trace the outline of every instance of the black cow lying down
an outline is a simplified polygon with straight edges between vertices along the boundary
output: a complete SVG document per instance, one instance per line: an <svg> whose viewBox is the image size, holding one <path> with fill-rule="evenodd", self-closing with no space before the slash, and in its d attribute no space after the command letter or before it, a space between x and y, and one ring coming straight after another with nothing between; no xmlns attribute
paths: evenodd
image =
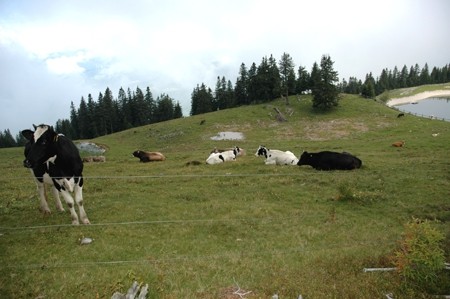
<svg viewBox="0 0 450 299"><path fill-rule="evenodd" d="M301 156L299 161L296 165L309 165L318 170L350 170L360 168L363 162L358 158L346 152L342 153L328 151L324 151L316 153L309 153L305 151Z"/></svg>

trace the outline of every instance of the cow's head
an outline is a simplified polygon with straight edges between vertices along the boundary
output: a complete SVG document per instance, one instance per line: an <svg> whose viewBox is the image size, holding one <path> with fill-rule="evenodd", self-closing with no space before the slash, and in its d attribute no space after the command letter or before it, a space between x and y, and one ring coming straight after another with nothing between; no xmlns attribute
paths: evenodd
<svg viewBox="0 0 450 299"><path fill-rule="evenodd" d="M267 150L268 150L265 146L261 145L260 145L255 154L255 156L265 156L263 157L267 158Z"/></svg>
<svg viewBox="0 0 450 299"><path fill-rule="evenodd" d="M297 164L298 165L310 165L311 161L313 158L313 154L306 151L304 151L301 155L299 160Z"/></svg>
<svg viewBox="0 0 450 299"><path fill-rule="evenodd" d="M141 156L141 151L139 150L134 151L132 154L134 157L140 158Z"/></svg>
<svg viewBox="0 0 450 299"><path fill-rule="evenodd" d="M23 161L23 165L28 168L32 168L37 165L43 164L51 157L55 156L56 152L54 145L57 139L58 135L51 126L46 125L41 125L37 126L33 125L35 130L36 131L27 130L23 130L21 133L28 141L24 148L25 160Z"/></svg>

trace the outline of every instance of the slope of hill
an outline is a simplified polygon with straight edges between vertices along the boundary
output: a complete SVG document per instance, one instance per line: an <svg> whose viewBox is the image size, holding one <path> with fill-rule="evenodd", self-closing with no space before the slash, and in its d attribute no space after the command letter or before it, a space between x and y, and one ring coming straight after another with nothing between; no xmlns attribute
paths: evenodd
<svg viewBox="0 0 450 299"><path fill-rule="evenodd" d="M297 298L299 294L311 298L337 297L352 298L382 297L389 292L405 296L450 292L449 277L445 272L431 291L402 286L397 273L363 273L362 268L392 266L390 258L397 247L405 224L413 218L433 220L433 227L447 234L444 246L448 258L450 222L449 177L450 123L410 116L398 118L396 111L377 102L345 94L336 110L324 113L312 111L310 96L291 97L289 107L282 101L237 108L154 124L98 138L92 141L107 146L106 163L85 163L85 208L93 225L72 227L67 213L56 213L44 218L37 210L37 196L29 172L21 166L22 149L0 149L4 174L1 179L0 204L1 264L0 297L10 298L33 297L58 298L63 293L66 298L109 298L116 291L125 292L133 280L149 284L150 298L236 298L236 291L249 292L244 298L269 298L275 293L284 298ZM306 167L265 165L254 153L260 144L276 149L289 150L299 156L303 150L312 151L329 150L350 152L362 159L364 166L360 170L323 172ZM246 154L235 161L218 165L203 164L212 148L230 147L235 145L245 148ZM141 163L130 154L137 149L163 152L168 157L165 162ZM211 140L220 132L240 132L245 136L242 140ZM77 245L82 236L94 238L88 246ZM390 145L399 140L407 141L404 148L395 148ZM278 122L275 108L282 112L288 121ZM186 166L192 160L202 161L202 165Z"/></svg>

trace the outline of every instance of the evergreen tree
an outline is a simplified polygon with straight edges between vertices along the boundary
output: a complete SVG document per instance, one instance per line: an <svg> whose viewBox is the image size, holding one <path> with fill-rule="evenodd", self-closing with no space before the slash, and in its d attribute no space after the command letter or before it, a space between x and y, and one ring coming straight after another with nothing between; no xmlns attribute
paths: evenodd
<svg viewBox="0 0 450 299"><path fill-rule="evenodd" d="M395 66L393 71L392 74L391 85L392 89L396 89L399 88L400 84L400 74L398 70L397 66Z"/></svg>
<svg viewBox="0 0 450 299"><path fill-rule="evenodd" d="M211 89L206 87L204 83L202 83L201 86L197 86L193 91L191 95L191 110L190 115L194 115L206 113L211 112L212 110L214 98Z"/></svg>
<svg viewBox="0 0 450 299"><path fill-rule="evenodd" d="M361 92L361 88L362 84L361 80L359 80L355 77L350 77L348 82L347 87L345 90L346 93L353 94L360 94Z"/></svg>
<svg viewBox="0 0 450 299"><path fill-rule="evenodd" d="M72 134L72 139L78 139L80 138L79 129L79 120L78 116L77 111L73 102L72 100L70 107L70 123Z"/></svg>
<svg viewBox="0 0 450 299"><path fill-rule="evenodd" d="M270 100L272 100L279 97L282 91L281 90L281 82L280 73L276 59L275 59L272 54L269 58L268 62L269 78L268 76L269 84L269 90Z"/></svg>
<svg viewBox="0 0 450 299"><path fill-rule="evenodd" d="M296 85L296 92L297 94L301 94L311 89L311 76L308 72L305 67L301 66L300 66L298 70L298 77Z"/></svg>
<svg viewBox="0 0 450 299"><path fill-rule="evenodd" d="M70 139L75 139L73 135L73 132L70 120L66 119L58 119L55 125L55 131L64 135Z"/></svg>
<svg viewBox="0 0 450 299"><path fill-rule="evenodd" d="M173 118L175 119L184 117L183 116L182 109L180 104L178 100L174 106Z"/></svg>
<svg viewBox="0 0 450 299"><path fill-rule="evenodd" d="M370 73L366 75L366 78L364 84L363 83L361 94L366 98L374 98L376 94L375 91L375 81L372 75L372 73Z"/></svg>
<svg viewBox="0 0 450 299"><path fill-rule="evenodd" d="M252 63L252 64L248 72L248 84L247 88L248 94L248 103L257 103L258 101L259 92L258 87L258 83L257 68L255 63Z"/></svg>
<svg viewBox="0 0 450 299"><path fill-rule="evenodd" d="M87 104L83 97L82 96L80 103L77 115L78 117L78 128L79 136L77 136L81 139L85 139L90 138L89 126L90 121L89 118L89 113Z"/></svg>
<svg viewBox="0 0 450 299"><path fill-rule="evenodd" d="M98 132L97 123L98 123L96 119L97 115L96 116L97 110L97 105L90 94L88 94L87 109L87 130L86 134L88 135L85 137L90 139L99 136ZM100 98L101 94L101 92L99 96Z"/></svg>
<svg viewBox="0 0 450 299"><path fill-rule="evenodd" d="M380 94L387 90L391 89L390 88L389 80L388 71L387 69L383 69L379 79L376 85L376 94Z"/></svg>
<svg viewBox="0 0 450 299"><path fill-rule="evenodd" d="M149 124L154 123L154 115L156 108L156 104L153 98L153 96L151 92L149 87L147 87L146 92L144 98L146 114L146 124Z"/></svg>
<svg viewBox="0 0 450 299"><path fill-rule="evenodd" d="M315 64L317 69L313 71L316 72L313 79L314 85L312 92L313 92L313 108L324 109L329 109L333 107L338 105L338 100L339 90L337 86L338 78L338 74L333 68L334 63L331 59L329 55L323 55L320 64L320 68Z"/></svg>
<svg viewBox="0 0 450 299"><path fill-rule="evenodd" d="M288 96L295 93L296 87L296 81L294 68L295 66L292 58L288 53L283 53L279 62L279 69L281 84L281 94L286 97L286 101L288 101Z"/></svg>
<svg viewBox="0 0 450 299"><path fill-rule="evenodd" d="M399 88L403 88L408 87L408 74L409 76L408 70L406 65L404 65L399 75L399 82L398 86Z"/></svg>
<svg viewBox="0 0 450 299"><path fill-rule="evenodd" d="M174 118L174 107L173 100L169 96L165 94L162 94L157 98L156 103L156 109L155 118L157 122L160 122L172 119Z"/></svg>
<svg viewBox="0 0 450 299"><path fill-rule="evenodd" d="M139 87L137 87L133 101L134 107L133 111L134 109L135 116L134 114L135 122L135 126L141 126L147 124L147 107L146 103L144 99L144 95L142 91Z"/></svg>
<svg viewBox="0 0 450 299"><path fill-rule="evenodd" d="M16 145L19 146L23 146L29 141L20 133L19 132L16 136L15 141L16 139Z"/></svg>
<svg viewBox="0 0 450 299"><path fill-rule="evenodd" d="M118 97L118 103L119 115L120 127L123 129L128 129L132 127L132 117L131 113L130 104L126 94L122 86L119 90Z"/></svg>
<svg viewBox="0 0 450 299"><path fill-rule="evenodd" d="M235 105L239 106L241 105L245 105L249 104L248 89L248 72L244 63L242 63L240 67L239 74L239 75L236 81L235 88L234 93L235 91Z"/></svg>
<svg viewBox="0 0 450 299"><path fill-rule="evenodd" d="M0 148L6 148L13 147L17 146L17 144L11 133L9 129L7 129L2 132L0 130Z"/></svg>
<svg viewBox="0 0 450 299"><path fill-rule="evenodd" d="M420 76L420 84L422 85L429 84L430 80L430 75L427 62L425 64L421 71Z"/></svg>
<svg viewBox="0 0 450 299"><path fill-rule="evenodd" d="M257 69L256 77L255 78L254 82L256 86L256 99L257 103L260 102L267 102L271 100L272 98L272 92L270 84L270 79L269 66L267 57L263 57L261 62Z"/></svg>

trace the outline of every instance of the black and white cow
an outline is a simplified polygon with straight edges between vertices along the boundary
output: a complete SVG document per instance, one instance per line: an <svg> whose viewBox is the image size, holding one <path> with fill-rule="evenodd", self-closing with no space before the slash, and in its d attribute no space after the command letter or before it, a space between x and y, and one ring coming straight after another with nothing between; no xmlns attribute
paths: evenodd
<svg viewBox="0 0 450 299"><path fill-rule="evenodd" d="M240 148L236 146L231 150L229 150L221 152L212 152L209 156L206 161L206 163L211 165L214 164L218 164L223 163L227 161L235 161L237 156L239 155L240 149Z"/></svg>
<svg viewBox="0 0 450 299"><path fill-rule="evenodd" d="M346 152L342 153L328 151L324 151L316 153L309 153L305 151L302 154L297 164L298 166L305 165L309 165L318 170L350 170L360 168L363 162L358 158Z"/></svg>
<svg viewBox="0 0 450 299"><path fill-rule="evenodd" d="M82 172L83 170L83 164L77 148L72 141L63 135L55 132L51 126L42 124L38 126L33 125L36 131L24 130L21 133L28 141L24 148L25 160L22 162L25 167L30 168L34 176L37 186L40 199L40 204L42 212L46 214L51 213L46 200L45 184L52 185L52 191L56 198L56 203L58 210L63 211L59 196L61 193L69 208L72 219L72 224L79 225L79 218L82 223L86 224L90 223L86 213L84 209L82 192L83 182ZM70 192L73 192L79 209L79 217L76 212L74 206L74 200Z"/></svg>
<svg viewBox="0 0 450 299"><path fill-rule="evenodd" d="M285 151L269 149L262 145L260 145L255 154L255 156L264 156L265 158L265 164L268 165L297 165L298 159L293 153L289 151Z"/></svg>

